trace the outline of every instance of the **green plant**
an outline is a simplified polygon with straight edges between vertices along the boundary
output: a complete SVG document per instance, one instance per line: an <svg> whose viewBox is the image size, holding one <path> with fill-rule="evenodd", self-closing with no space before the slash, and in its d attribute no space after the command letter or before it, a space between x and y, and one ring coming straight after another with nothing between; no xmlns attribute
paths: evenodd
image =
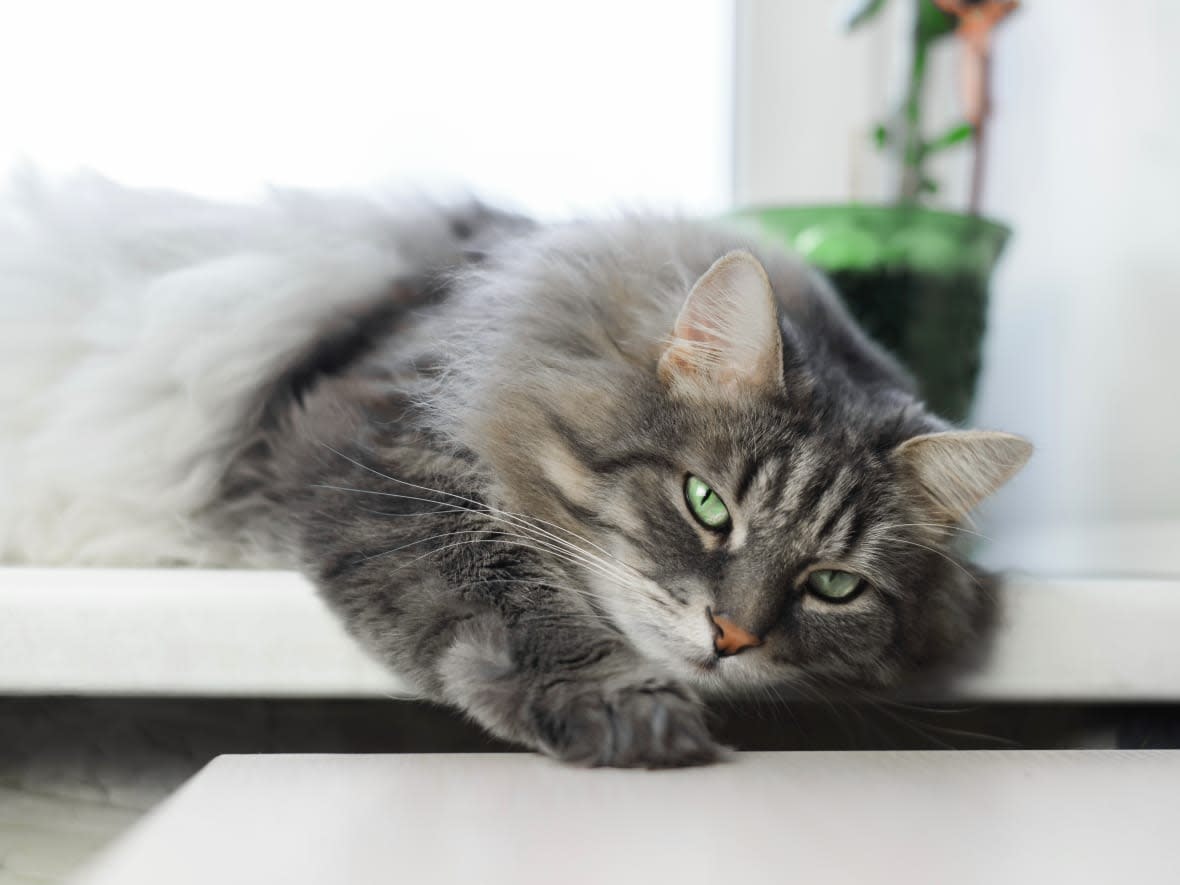
<svg viewBox="0 0 1180 885"><path fill-rule="evenodd" d="M829 276L849 310L867 332L913 372L925 401L934 411L956 421L967 418L981 364L990 274L1010 233L1007 227L977 214L983 171L983 138L988 111L987 80L991 30L1016 4L1016 0L893 0L911 14L905 79L892 113L874 127L873 138L897 165L895 205L771 206L746 211L765 232L782 239ZM961 40L963 121L927 137L922 118L930 48L953 33ZM970 141L973 150L970 213L942 212L923 205L939 189L927 170L930 157ZM849 28L858 28L881 13L888 0L858 0L848 21Z"/></svg>
<svg viewBox="0 0 1180 885"><path fill-rule="evenodd" d="M972 139L974 151L969 209L973 214L978 211L984 164L984 129L988 112L988 79L991 31L999 21L1017 6L1016 0L910 0L912 6L905 88L897 106L887 119L874 126L873 139L879 148L889 152L898 167L896 201L904 205L918 205L924 197L938 192L938 183L927 173L926 162L935 154ZM962 38L964 54L963 81L966 119L929 138L924 135L923 108L929 51L934 44L952 34ZM856 0L847 20L847 28L853 30L874 19L886 5L886 0Z"/></svg>

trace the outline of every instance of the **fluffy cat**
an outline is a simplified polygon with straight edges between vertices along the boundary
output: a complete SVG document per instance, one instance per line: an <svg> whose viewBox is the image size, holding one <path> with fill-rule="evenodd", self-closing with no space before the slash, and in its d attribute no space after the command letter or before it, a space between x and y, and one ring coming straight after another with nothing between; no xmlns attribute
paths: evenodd
<svg viewBox="0 0 1180 885"><path fill-rule="evenodd" d="M57 191L27 180L5 215L0 277L6 357L21 373L5 378L4 482L17 491L2 510L3 551L9 560L292 565L305 571L357 639L428 697L461 709L494 734L577 764L660 767L711 762L720 752L706 725L700 696L738 694L785 684L887 686L972 650L994 618L989 582L951 544L957 523L1025 463L1031 446L1013 434L956 430L924 409L906 375L853 325L823 279L783 250L722 225L649 216L545 226L479 207L405 209L362 200L280 194L263 207L221 207L167 195L132 194L92 180Z"/></svg>

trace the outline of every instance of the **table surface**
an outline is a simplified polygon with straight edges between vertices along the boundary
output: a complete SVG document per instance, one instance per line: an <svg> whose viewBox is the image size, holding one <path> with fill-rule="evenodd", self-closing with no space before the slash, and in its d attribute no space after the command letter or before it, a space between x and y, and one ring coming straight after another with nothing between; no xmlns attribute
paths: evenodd
<svg viewBox="0 0 1180 885"><path fill-rule="evenodd" d="M477 883L483 885L676 883L857 883L1176 882L1180 859L1175 833L1180 822L1180 751L749 753L721 766L666 772L575 770L528 754L363 756L225 756L218 758L85 872L77 885L268 885Z"/></svg>

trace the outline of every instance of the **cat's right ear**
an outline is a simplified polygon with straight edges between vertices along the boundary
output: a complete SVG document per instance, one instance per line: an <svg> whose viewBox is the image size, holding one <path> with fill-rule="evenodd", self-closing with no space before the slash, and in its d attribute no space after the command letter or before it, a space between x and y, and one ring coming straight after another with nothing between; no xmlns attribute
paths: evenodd
<svg viewBox="0 0 1180 885"><path fill-rule="evenodd" d="M750 252L742 250L728 253L713 264L694 285L676 321L671 337L660 358L658 368L660 379L672 389L690 393L723 394L742 388L781 389L783 382L783 356L778 314L771 285L763 266Z"/></svg>

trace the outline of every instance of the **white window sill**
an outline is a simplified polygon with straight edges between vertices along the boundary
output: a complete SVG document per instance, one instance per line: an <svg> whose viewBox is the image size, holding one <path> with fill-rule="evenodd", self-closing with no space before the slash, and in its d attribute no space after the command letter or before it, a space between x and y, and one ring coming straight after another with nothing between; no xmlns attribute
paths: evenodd
<svg viewBox="0 0 1180 885"><path fill-rule="evenodd" d="M366 656L327 609L306 580L294 572L222 570L0 568L0 694L44 694L264 696L409 696L410 690Z"/></svg>
<svg viewBox="0 0 1180 885"><path fill-rule="evenodd" d="M0 694L54 694L312 697L410 697L409 687L386 672L354 643L303 578L294 573L261 571L0 568ZM1006 617L987 665L945 689L948 699L1023 701L1180 701L1180 575L1103 577L1098 574L1063 577L1011 574L1003 588Z"/></svg>

